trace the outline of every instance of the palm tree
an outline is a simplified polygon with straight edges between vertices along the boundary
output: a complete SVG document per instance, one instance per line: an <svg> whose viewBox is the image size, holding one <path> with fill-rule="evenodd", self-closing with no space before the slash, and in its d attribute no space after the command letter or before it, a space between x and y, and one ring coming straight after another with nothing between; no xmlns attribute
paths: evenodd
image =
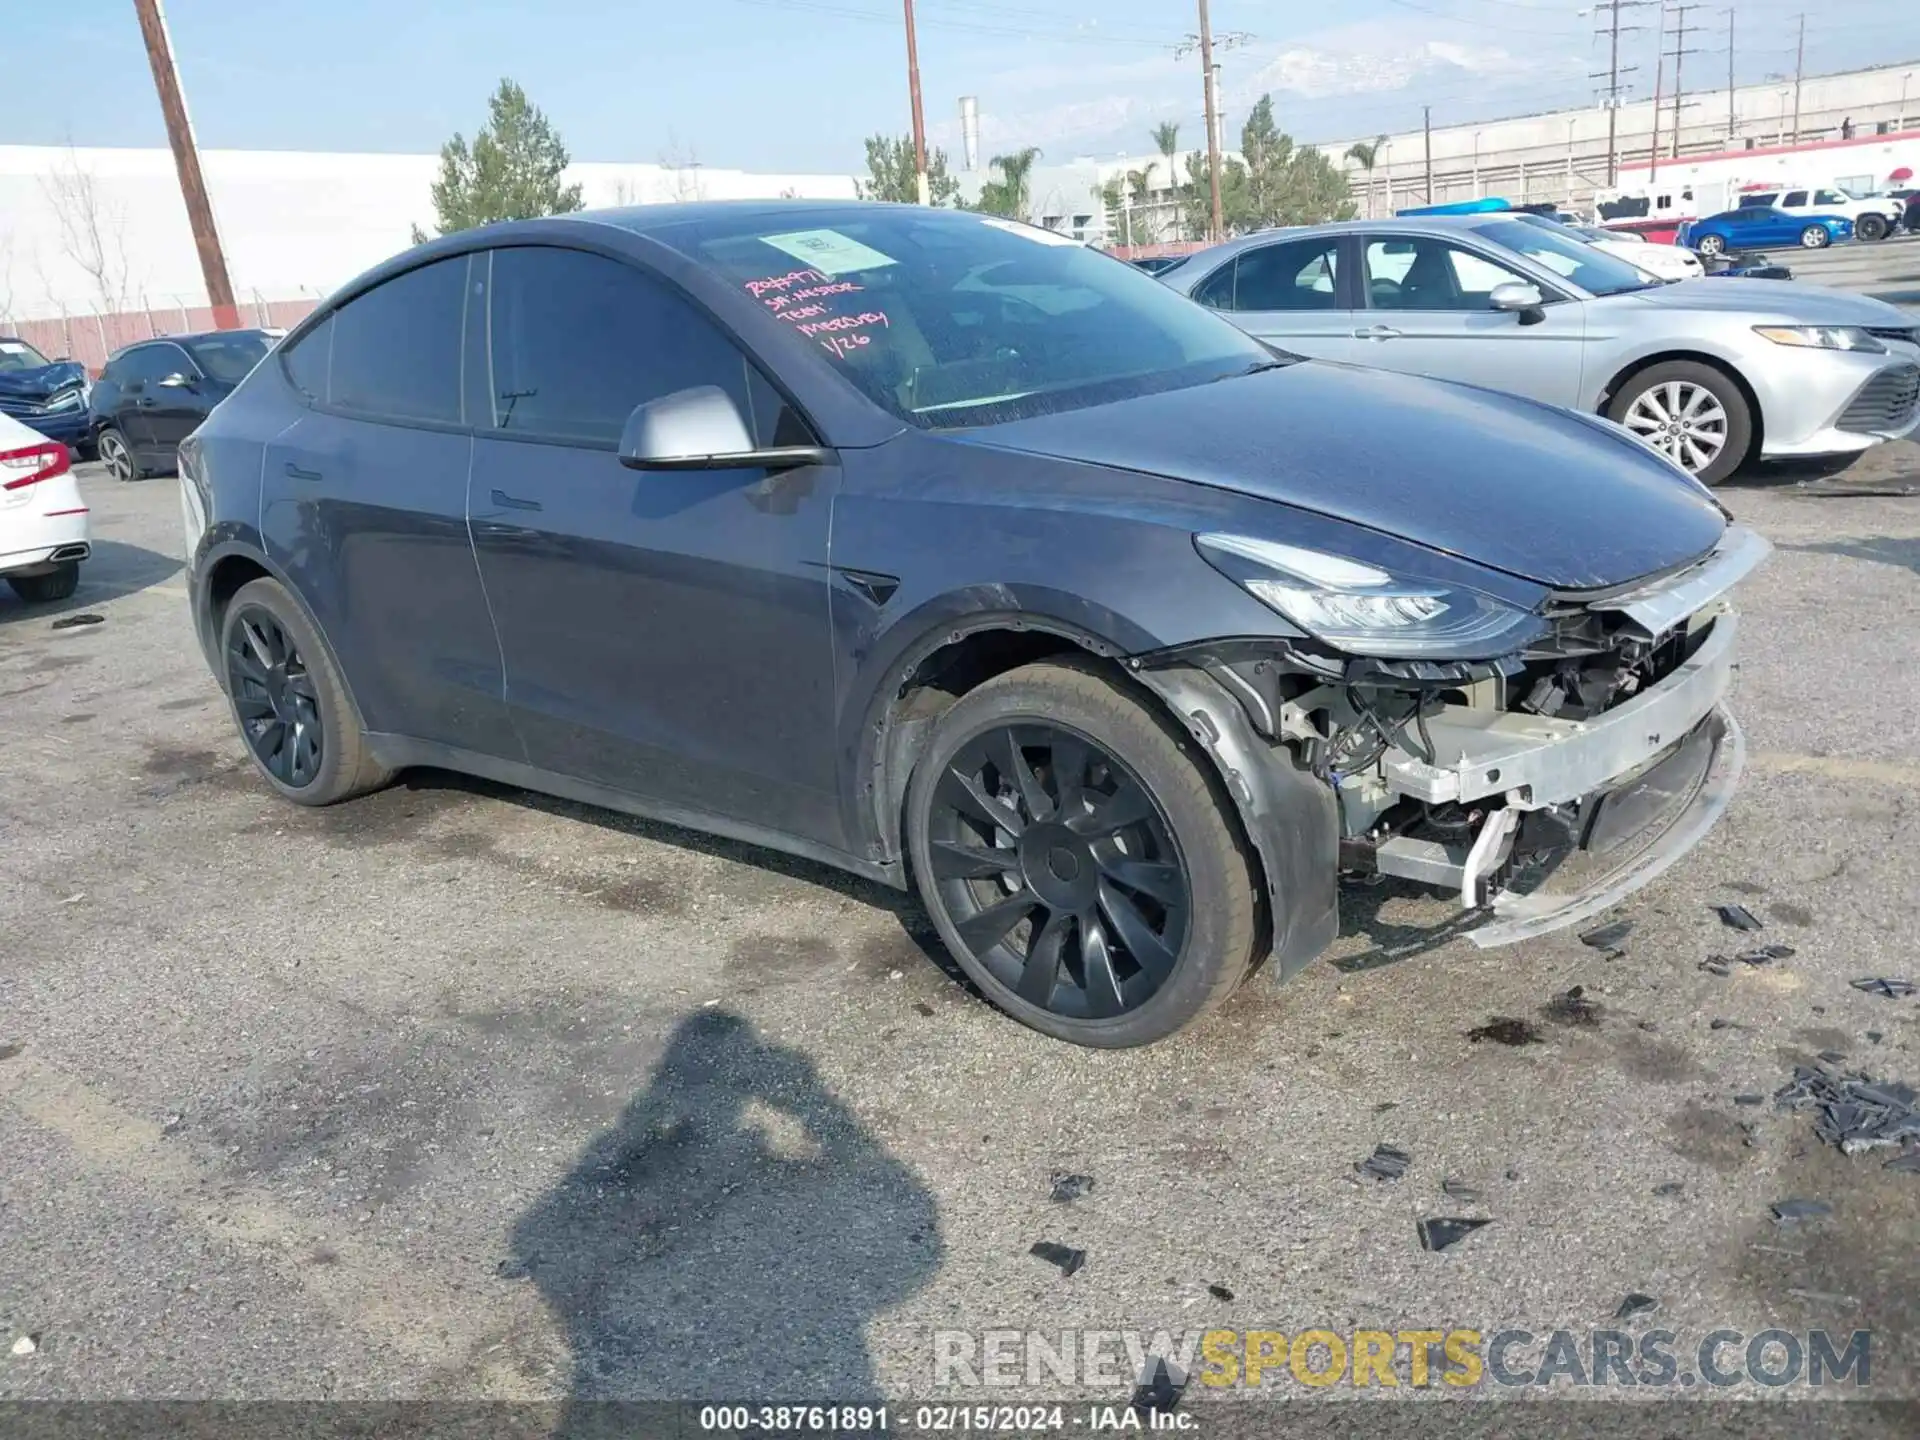
<svg viewBox="0 0 1920 1440"><path fill-rule="evenodd" d="M1177 183L1176 159L1179 147L1179 122L1165 121L1155 126L1152 135L1155 144L1166 163L1168 177L1167 186L1169 197L1173 196ZM1161 234L1164 239L1164 228Z"/></svg>
<svg viewBox="0 0 1920 1440"><path fill-rule="evenodd" d="M1151 176L1152 166L1151 161L1145 169L1127 171L1125 177L1125 182L1131 203L1136 206L1145 204L1151 192Z"/></svg>
<svg viewBox="0 0 1920 1440"><path fill-rule="evenodd" d="M1367 217L1372 219L1373 195L1371 187L1371 177L1381 149L1387 143L1388 137L1380 134L1374 142L1357 142L1349 147L1343 159L1358 163L1366 172Z"/></svg>
<svg viewBox="0 0 1920 1440"><path fill-rule="evenodd" d="M990 162L990 169L998 169L1001 174L999 198L1005 207L1002 213L1023 221L1028 219L1028 212L1031 171L1035 162L1042 152L1038 147L1028 146L1007 155L993 156Z"/></svg>

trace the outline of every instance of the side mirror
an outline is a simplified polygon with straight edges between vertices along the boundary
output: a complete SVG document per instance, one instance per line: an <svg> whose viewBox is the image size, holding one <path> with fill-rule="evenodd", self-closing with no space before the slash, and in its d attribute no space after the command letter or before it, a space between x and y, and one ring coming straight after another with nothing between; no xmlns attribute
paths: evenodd
<svg viewBox="0 0 1920 1440"><path fill-rule="evenodd" d="M1489 304L1494 310L1517 312L1541 308L1544 302L1542 294L1535 285L1517 280L1496 285L1489 294Z"/></svg>
<svg viewBox="0 0 1920 1440"><path fill-rule="evenodd" d="M192 378L180 372L173 372L155 383L161 388L184 389L194 389L195 382Z"/></svg>
<svg viewBox="0 0 1920 1440"><path fill-rule="evenodd" d="M830 462L835 458L832 450L820 446L757 447L732 399L718 387L702 386L683 390L637 406L624 424L618 452L622 465L639 470L787 469Z"/></svg>

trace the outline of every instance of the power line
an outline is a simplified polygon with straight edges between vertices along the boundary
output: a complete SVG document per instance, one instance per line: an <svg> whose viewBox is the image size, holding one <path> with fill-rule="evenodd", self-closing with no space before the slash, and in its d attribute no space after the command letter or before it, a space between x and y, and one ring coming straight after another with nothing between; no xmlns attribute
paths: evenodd
<svg viewBox="0 0 1920 1440"><path fill-rule="evenodd" d="M1604 0L1593 10L1596 16L1605 15L1608 23L1595 34L1605 34L1609 41L1609 61L1607 71L1591 73L1589 79L1607 78L1605 101L1608 112L1608 141L1607 182L1610 187L1617 181L1617 123L1620 98L1625 88L1621 83L1621 77L1638 69L1634 66L1622 67L1619 62L1619 44L1621 35L1639 30L1645 27L1621 25L1622 9L1644 8L1655 0Z"/></svg>
<svg viewBox="0 0 1920 1440"><path fill-rule="evenodd" d="M1680 152L1680 133L1683 87L1683 60L1686 55L1701 53L1698 49L1687 49L1684 42L1688 34L1698 30L1699 26L1688 26L1686 18L1689 12L1703 7L1691 0L1682 0L1675 5L1674 49L1669 54L1674 64L1674 92L1673 127L1670 156L1677 158Z"/></svg>

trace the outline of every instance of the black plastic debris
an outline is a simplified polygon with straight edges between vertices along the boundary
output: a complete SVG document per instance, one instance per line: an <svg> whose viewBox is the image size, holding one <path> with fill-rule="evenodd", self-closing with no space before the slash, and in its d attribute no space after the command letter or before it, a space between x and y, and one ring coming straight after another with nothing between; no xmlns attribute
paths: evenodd
<svg viewBox="0 0 1920 1440"><path fill-rule="evenodd" d="M915 1002L913 1008L916 1013L926 1018L932 1018L935 1014L935 1008L923 1001Z"/></svg>
<svg viewBox="0 0 1920 1440"><path fill-rule="evenodd" d="M1082 1197L1091 1191L1094 1186L1094 1178L1088 1175L1063 1172L1053 1172L1050 1198L1056 1204L1067 1204Z"/></svg>
<svg viewBox="0 0 1920 1440"><path fill-rule="evenodd" d="M1805 1220L1823 1218L1832 1214L1832 1206L1826 1202L1794 1198L1776 1202L1770 1207L1776 1224L1792 1224Z"/></svg>
<svg viewBox="0 0 1920 1440"><path fill-rule="evenodd" d="M1582 1027L1596 1027L1600 1024L1601 1006L1585 997L1584 987L1576 985L1563 994L1555 997L1541 1011L1548 1020L1558 1024Z"/></svg>
<svg viewBox="0 0 1920 1440"><path fill-rule="evenodd" d="M1604 950L1615 950L1634 928L1634 922L1630 920L1620 920L1588 931L1579 936L1581 943L1595 949Z"/></svg>
<svg viewBox="0 0 1920 1440"><path fill-rule="evenodd" d="M1717 904L1712 907L1717 913L1723 924L1738 931L1747 932L1759 931L1764 928L1764 923L1755 916L1746 907L1736 904Z"/></svg>
<svg viewBox="0 0 1920 1440"><path fill-rule="evenodd" d="M1841 1063L1845 1058L1845 1052L1833 1050L1824 1050L1818 1053L1818 1057L1821 1061L1831 1064Z"/></svg>
<svg viewBox="0 0 1920 1440"><path fill-rule="evenodd" d="M1815 1134L1847 1155L1883 1145L1891 1146L1920 1141L1920 1108L1916 1108L1916 1093L1912 1086L1892 1081L1877 1081L1865 1073L1838 1074L1823 1065L1796 1067L1792 1079L1773 1095L1777 1108L1785 1110L1813 1110Z"/></svg>
<svg viewBox="0 0 1920 1440"><path fill-rule="evenodd" d="M1492 1220L1451 1217L1421 1219L1417 1224L1417 1231L1422 1249L1431 1252L1444 1251L1477 1230L1491 1224Z"/></svg>
<svg viewBox="0 0 1920 1440"><path fill-rule="evenodd" d="M1779 960L1793 957L1797 953L1792 946L1774 943L1740 952L1734 958L1741 963L1751 966L1760 966Z"/></svg>
<svg viewBox="0 0 1920 1440"><path fill-rule="evenodd" d="M1029 1254L1059 1268L1064 1277L1070 1277L1083 1267L1086 1260L1086 1251L1051 1242L1043 1241L1034 1244L1030 1249Z"/></svg>
<svg viewBox="0 0 1920 1440"><path fill-rule="evenodd" d="M1723 957L1715 955L1699 962L1696 968L1719 977L1725 978L1731 975L1731 963Z"/></svg>
<svg viewBox="0 0 1920 1440"><path fill-rule="evenodd" d="M1216 1283L1210 1283L1207 1287L1209 1293L1213 1298L1225 1302L1230 1302L1235 1298L1232 1290L1227 1286Z"/></svg>
<svg viewBox="0 0 1920 1440"><path fill-rule="evenodd" d="M1723 1018L1715 1018L1710 1021L1709 1030L1716 1031L1744 1028L1740 1026L1736 1022Z"/></svg>
<svg viewBox="0 0 1920 1440"><path fill-rule="evenodd" d="M1464 1181L1453 1178L1443 1180L1441 1188L1448 1197L1463 1204L1476 1204L1481 1198L1478 1190Z"/></svg>
<svg viewBox="0 0 1920 1440"><path fill-rule="evenodd" d="M1853 980L1851 984L1852 988L1884 998L1897 999L1914 995L1919 988L1913 982L1905 979L1886 977L1871 977Z"/></svg>
<svg viewBox="0 0 1920 1440"><path fill-rule="evenodd" d="M1398 1102L1390 1101L1377 1102L1373 1107L1373 1113L1378 1114L1382 1114L1392 1110L1398 1108Z"/></svg>
<svg viewBox="0 0 1920 1440"><path fill-rule="evenodd" d="M56 631L98 625L104 622L105 617L95 613L81 613L60 618L52 622L49 628Z"/></svg>
<svg viewBox="0 0 1920 1440"><path fill-rule="evenodd" d="M1162 1356L1149 1356L1130 1403L1130 1409L1137 1414L1169 1413L1177 1406L1188 1381L1187 1373L1175 1363Z"/></svg>
<svg viewBox="0 0 1920 1440"><path fill-rule="evenodd" d="M1380 1144L1371 1155L1354 1164L1354 1169L1364 1176L1382 1182L1396 1181L1402 1178L1412 1164L1411 1154L1391 1146Z"/></svg>
<svg viewBox="0 0 1920 1440"><path fill-rule="evenodd" d="M1865 1032L1865 1038L1871 1043L1877 1045L1881 1043L1884 1038L1883 1032L1870 1030ZM6 1057L0 1056L1 1059Z"/></svg>
<svg viewBox="0 0 1920 1440"><path fill-rule="evenodd" d="M1492 1016L1486 1024L1467 1031L1466 1037L1470 1044L1486 1041L1513 1047L1541 1043L1543 1038L1538 1030L1526 1021L1514 1017Z"/></svg>
<svg viewBox="0 0 1920 1440"><path fill-rule="evenodd" d="M1887 1163L1886 1169L1903 1173L1920 1174L1920 1146L1914 1146Z"/></svg>
<svg viewBox="0 0 1920 1440"><path fill-rule="evenodd" d="M7 1043L0 1046L0 1061L12 1060L24 1052L25 1046L21 1043Z"/></svg>
<svg viewBox="0 0 1920 1440"><path fill-rule="evenodd" d="M1755 1093L1736 1094L1733 1098L1733 1103L1738 1106L1757 1107L1764 1103L1765 1096Z"/></svg>
<svg viewBox="0 0 1920 1440"><path fill-rule="evenodd" d="M1630 1292L1622 1300L1614 1313L1613 1319L1622 1320L1638 1315L1648 1313L1658 1308L1659 1303L1656 1298L1641 1292Z"/></svg>
<svg viewBox="0 0 1920 1440"><path fill-rule="evenodd" d="M1664 1182L1653 1187L1652 1193L1657 1196L1666 1197L1673 1197L1682 1194L1685 1188L1683 1182Z"/></svg>

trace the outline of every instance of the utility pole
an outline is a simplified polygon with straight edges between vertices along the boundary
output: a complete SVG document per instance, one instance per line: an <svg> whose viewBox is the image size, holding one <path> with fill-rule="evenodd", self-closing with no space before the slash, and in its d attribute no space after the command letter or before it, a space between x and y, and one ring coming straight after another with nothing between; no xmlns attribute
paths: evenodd
<svg viewBox="0 0 1920 1440"><path fill-rule="evenodd" d="M1670 52L1675 64L1675 84L1673 108L1673 128L1671 140L1670 156L1677 159L1680 152L1683 97L1682 70L1684 56L1700 52L1685 48L1685 36L1701 27L1687 25L1687 12L1701 8L1700 4L1682 0L1675 5L1674 49Z"/></svg>
<svg viewBox="0 0 1920 1440"><path fill-rule="evenodd" d="M1198 0L1199 45L1203 71L1205 122L1208 138L1210 196L1211 213L1209 239L1216 244L1224 238L1220 170L1221 162L1216 113L1213 59L1213 44L1207 0Z"/></svg>
<svg viewBox="0 0 1920 1440"><path fill-rule="evenodd" d="M904 10L913 139L915 150L917 202L924 207L931 204L927 164L921 86L917 55L917 41L913 0L904 0Z"/></svg>
<svg viewBox="0 0 1920 1440"><path fill-rule="evenodd" d="M204 179L159 0L134 0L138 21L150 63L187 213L217 329L239 329L239 316Z"/></svg>
<svg viewBox="0 0 1920 1440"><path fill-rule="evenodd" d="M1730 148L1736 136L1737 128L1735 72L1735 11L1731 6L1723 12L1727 18L1728 110L1727 139Z"/></svg>
<svg viewBox="0 0 1920 1440"><path fill-rule="evenodd" d="M1652 138L1649 157L1649 180L1653 179L1657 172L1660 148L1659 136L1665 56L1664 47L1666 8L1662 2L1656 52L1656 83L1652 113Z"/></svg>
<svg viewBox="0 0 1920 1440"><path fill-rule="evenodd" d="M1431 105L1423 105L1423 127L1425 146L1425 204L1433 204L1433 176L1431 134Z"/></svg>
<svg viewBox="0 0 1920 1440"><path fill-rule="evenodd" d="M1796 49L1796 65L1793 95L1793 122L1792 143L1797 144L1799 140L1801 108L1801 94L1804 65L1805 13L1798 16L1798 37Z"/></svg>
<svg viewBox="0 0 1920 1440"><path fill-rule="evenodd" d="M1618 109L1621 96L1628 87L1621 84L1621 77L1637 70L1637 66L1622 67L1619 62L1620 36L1644 27L1621 25L1621 11L1651 4L1655 0L1605 0L1594 7L1594 14L1607 16L1605 31L1609 40L1609 63L1607 71L1590 74L1590 79L1606 78L1606 103L1608 111L1608 127L1607 184L1612 187L1617 181L1618 132Z"/></svg>

